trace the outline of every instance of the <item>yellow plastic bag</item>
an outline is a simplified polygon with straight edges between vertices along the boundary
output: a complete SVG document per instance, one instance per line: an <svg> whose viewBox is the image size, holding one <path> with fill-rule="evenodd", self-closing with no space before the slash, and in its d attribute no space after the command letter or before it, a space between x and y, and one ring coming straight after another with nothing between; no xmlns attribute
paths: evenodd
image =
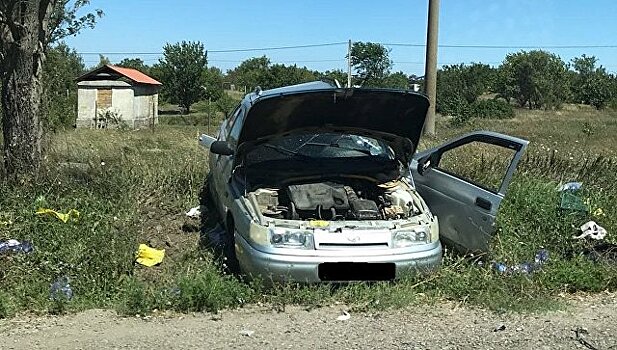
<svg viewBox="0 0 617 350"><path fill-rule="evenodd" d="M74 209L69 210L66 214L64 213L60 213L54 210L50 209L43 208L39 208L36 212L37 215L44 215L46 214L54 216L65 223L67 223L68 222L70 218L74 218L75 220L80 217L80 212Z"/></svg>
<svg viewBox="0 0 617 350"><path fill-rule="evenodd" d="M145 244L140 244L138 248L136 262L145 266L149 267L162 263L165 253L164 249L160 250L156 249L150 247Z"/></svg>

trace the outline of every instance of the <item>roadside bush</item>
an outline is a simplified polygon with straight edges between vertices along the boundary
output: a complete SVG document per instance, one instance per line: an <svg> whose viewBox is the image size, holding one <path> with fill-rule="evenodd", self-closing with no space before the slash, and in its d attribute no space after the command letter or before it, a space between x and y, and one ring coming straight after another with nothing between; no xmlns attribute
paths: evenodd
<svg viewBox="0 0 617 350"><path fill-rule="evenodd" d="M460 125L464 124L473 118L490 119L504 119L513 118L515 115L513 107L508 103L502 100L496 99L478 100L470 104L461 97L448 100L444 107L445 107L445 114L453 116L452 123L454 125Z"/></svg>
<svg viewBox="0 0 617 350"><path fill-rule="evenodd" d="M471 105L471 115L476 118L489 119L506 119L513 118L515 115L513 107L510 104L503 100L497 99L486 99L484 100L479 100Z"/></svg>

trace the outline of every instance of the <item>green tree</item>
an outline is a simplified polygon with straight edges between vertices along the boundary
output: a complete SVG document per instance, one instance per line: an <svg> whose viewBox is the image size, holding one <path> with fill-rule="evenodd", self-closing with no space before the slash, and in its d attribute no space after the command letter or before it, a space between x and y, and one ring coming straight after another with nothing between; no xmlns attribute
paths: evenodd
<svg viewBox="0 0 617 350"><path fill-rule="evenodd" d="M45 119L44 122L45 129L55 129L59 127L73 125L76 119L77 89L74 79L82 74L85 68L81 56L73 49L70 48L63 42L49 49L43 73L43 106Z"/></svg>
<svg viewBox="0 0 617 350"><path fill-rule="evenodd" d="M465 113L470 115L471 105L475 103L482 94L489 92L494 84L496 76L496 70L487 65L480 63L474 63L467 65L463 64L451 65L445 65L438 71L437 78L437 110L442 114L458 116Z"/></svg>
<svg viewBox="0 0 617 350"><path fill-rule="evenodd" d="M409 89L410 85L410 81L408 76L404 72L399 71L385 76L381 85L381 86L385 88L404 89L404 90Z"/></svg>
<svg viewBox="0 0 617 350"><path fill-rule="evenodd" d="M352 44L351 55L351 63L357 75L357 83L362 86L373 87L379 87L383 86L384 80L388 75L393 64L389 57L389 50L381 44L369 42L356 42Z"/></svg>
<svg viewBox="0 0 617 350"><path fill-rule="evenodd" d="M206 68L207 62L206 52L204 50L204 45L200 42L189 42L184 41L174 44L166 44L163 49L163 58L159 60L161 79L163 84L161 92L171 103L175 103L182 107L185 112L189 114L191 105L203 98L205 91L203 87L204 83L202 78L203 70Z"/></svg>
<svg viewBox="0 0 617 350"><path fill-rule="evenodd" d="M278 87L298 84L318 80L318 73L310 70L305 67L298 67L296 64L287 66L283 64L273 64L270 68L271 84L270 88L274 88Z"/></svg>
<svg viewBox="0 0 617 350"><path fill-rule="evenodd" d="M515 99L521 107L527 106L531 109L538 108L559 108L569 95L568 73L566 65L557 55L540 50L527 51L508 54L499 68L499 76L496 91L507 100Z"/></svg>
<svg viewBox="0 0 617 350"><path fill-rule="evenodd" d="M97 16L103 15L101 10L79 16L79 10L88 4L89 0L1 0L0 5L0 78L2 82L2 94L1 98L3 114L2 123L3 129L5 174L10 181L28 177L37 173L40 165L42 128L41 123L41 105L43 94L43 73L49 45L64 37L77 34L81 29L94 26Z"/></svg>
<svg viewBox="0 0 617 350"><path fill-rule="evenodd" d="M111 63L110 59L107 57L101 54L99 54L99 62L96 67L97 68L107 65L110 65Z"/></svg>
<svg viewBox="0 0 617 350"><path fill-rule="evenodd" d="M124 58L116 65L121 67L134 69L139 71L145 74L150 75L150 67L147 66L142 59L138 58Z"/></svg>
<svg viewBox="0 0 617 350"><path fill-rule="evenodd" d="M607 73L605 68L601 66L597 67L597 58L593 56L586 56L584 53L582 56L572 59L572 64L573 68L576 73L572 80L572 91L574 100L578 103L588 104L600 109L604 108L607 104L614 96L612 83L613 77Z"/></svg>
<svg viewBox="0 0 617 350"><path fill-rule="evenodd" d="M224 93L222 86L223 86L224 75L220 69L216 67L210 67L203 70L202 75L203 85L205 89L205 93L204 97L213 101L216 101L221 98Z"/></svg>
<svg viewBox="0 0 617 350"><path fill-rule="evenodd" d="M238 88L245 87L250 91L259 86L263 89L268 89L274 86L273 79L270 69L270 59L265 56L260 57L256 57L245 60L240 65L233 69L228 71L227 74L228 79L235 84Z"/></svg>
<svg viewBox="0 0 617 350"><path fill-rule="evenodd" d="M339 69L334 69L336 70L329 70L317 74L316 78L321 79L333 81L338 81L341 86L342 86L346 85L347 79L347 72L345 72Z"/></svg>

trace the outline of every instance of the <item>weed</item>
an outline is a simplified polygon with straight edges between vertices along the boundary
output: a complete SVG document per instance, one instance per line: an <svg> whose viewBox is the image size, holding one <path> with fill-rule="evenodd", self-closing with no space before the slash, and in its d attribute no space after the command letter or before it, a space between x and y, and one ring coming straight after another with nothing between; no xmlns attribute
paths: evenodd
<svg viewBox="0 0 617 350"><path fill-rule="evenodd" d="M347 285L278 285L268 289L258 280L246 282L225 274L209 252L200 250L198 232L185 232L181 228L189 224L200 225L184 216L187 209L197 205L207 172L207 153L197 145L197 137L203 128L161 125L154 130L129 131L115 130L74 130L61 132L52 138L40 179L17 189L0 183L0 218L8 224L0 226L0 239L28 240L34 244L34 252L1 257L0 286L0 317L7 317L24 310L39 312L67 312L96 307L114 307L123 314L141 315L164 309L183 311L215 311L257 302L267 303L280 310L293 303L313 308L338 302L347 304L355 310L384 309L444 300L498 310L535 310L557 307L555 296L561 292L617 290L617 272L614 264L591 260L584 254L590 244L570 239L584 221L593 219L608 230L607 240L614 243L617 230L617 187L613 177L617 170L617 145L613 136L617 128L617 114L610 110L598 112L589 108L544 112L520 110L515 118L500 120L474 120L458 128L442 121L438 124L439 138L424 140L421 148L431 147L443 140L473 129L487 129L517 135L532 141L497 216L497 231L490 253L480 259L465 259L447 253L442 267L432 274L411 276L395 283L355 283ZM504 166L492 158L493 152L487 149L479 159L470 153L457 155L451 166L470 177L488 181L500 180L489 175ZM559 195L555 189L561 183L572 180L583 181L582 196L590 209L588 213L565 212L558 209ZM499 274L490 265L494 261L514 264L532 260L541 247L550 251L550 261L532 274ZM167 251L161 266L146 268L134 263L136 247L140 242ZM49 300L50 284L61 276L70 277L74 298L69 302L59 304ZM34 212L40 205L65 212L73 208L82 212L78 220L65 223L51 217L36 216ZM587 121L592 134L581 129Z"/></svg>

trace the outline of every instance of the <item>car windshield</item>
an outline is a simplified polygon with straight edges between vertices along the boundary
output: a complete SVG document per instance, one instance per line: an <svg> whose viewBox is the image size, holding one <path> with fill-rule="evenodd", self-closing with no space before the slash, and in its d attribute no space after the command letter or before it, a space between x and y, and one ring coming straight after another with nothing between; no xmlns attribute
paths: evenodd
<svg viewBox="0 0 617 350"><path fill-rule="evenodd" d="M252 150L247 153L246 158L247 163L257 163L265 161L291 159L325 159L348 158L360 158L386 160L394 160L394 151L383 141L368 137L350 134L328 133L321 133L319 134L307 134L291 135L274 139L256 146Z"/></svg>

